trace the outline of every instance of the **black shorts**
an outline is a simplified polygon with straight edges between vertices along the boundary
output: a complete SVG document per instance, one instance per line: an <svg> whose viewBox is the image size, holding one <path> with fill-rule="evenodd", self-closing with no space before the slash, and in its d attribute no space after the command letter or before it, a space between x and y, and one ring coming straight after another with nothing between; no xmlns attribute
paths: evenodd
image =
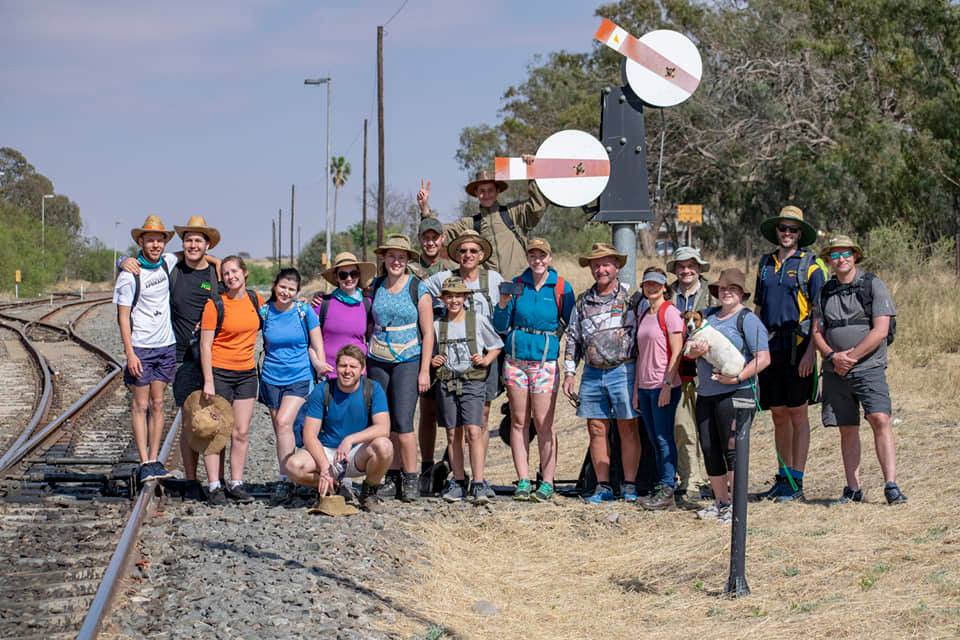
<svg viewBox="0 0 960 640"><path fill-rule="evenodd" d="M256 369L239 371L217 368L213 368L214 385L216 394L230 401L256 398L258 390L258 378Z"/></svg>
<svg viewBox="0 0 960 640"><path fill-rule="evenodd" d="M771 364L759 374L759 401L762 409L785 406L791 408L799 407L810 402L814 389L814 376L800 377L798 371L799 361L806 348L805 344L798 347L796 354L797 364L791 363L791 350L771 351Z"/></svg>
<svg viewBox="0 0 960 640"><path fill-rule="evenodd" d="M186 399L192 392L202 389L203 385L203 377L199 363L189 358L178 364L172 387L176 407L182 407Z"/></svg>

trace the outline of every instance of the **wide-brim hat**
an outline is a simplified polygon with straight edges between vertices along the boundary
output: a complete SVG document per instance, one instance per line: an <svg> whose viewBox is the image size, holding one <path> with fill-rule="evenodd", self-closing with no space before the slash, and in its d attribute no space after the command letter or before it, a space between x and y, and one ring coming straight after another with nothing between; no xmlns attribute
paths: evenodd
<svg viewBox="0 0 960 640"><path fill-rule="evenodd" d="M381 256L390 250L399 250L407 252L409 257L414 260L419 258L419 253L413 247L408 236L401 234L390 234L381 246L377 247L374 251L375 254Z"/></svg>
<svg viewBox="0 0 960 640"><path fill-rule="evenodd" d="M166 243L174 236L174 231L166 229L160 217L156 215L148 215L141 227L131 229L131 236L135 243L139 243L139 239L143 234L152 232L164 234Z"/></svg>
<svg viewBox="0 0 960 640"><path fill-rule="evenodd" d="M481 264L485 263L491 258L493 249L490 242L476 231L472 229L468 229L463 231L447 245L448 254L452 260L459 264L459 249L462 244L466 242L472 242L479 245L484 254Z"/></svg>
<svg viewBox="0 0 960 640"><path fill-rule="evenodd" d="M451 276L443 281L441 288L441 295L448 293L471 295L473 292L465 283L463 279L457 276Z"/></svg>
<svg viewBox="0 0 960 640"><path fill-rule="evenodd" d="M710 267L710 263L702 258L699 249L692 247L684 246L676 249L671 258L666 264L666 272L675 274L676 263L688 260L693 260L699 264L701 273L709 272Z"/></svg>
<svg viewBox="0 0 960 640"><path fill-rule="evenodd" d="M333 266L324 271L321 275L326 280L335 286L339 286L339 281L337 278L337 272L343 267L354 265L358 267L360 274L358 285L359 289L367 287L376 274L376 265L369 262L361 262L353 253L347 252L343 252L336 255L334 261Z"/></svg>
<svg viewBox="0 0 960 640"><path fill-rule="evenodd" d="M851 239L848 235L838 234L830 238L819 254L822 259L829 260L829 255L833 250L841 248L851 248L856 254L855 263L859 263L863 257L863 251L861 246Z"/></svg>
<svg viewBox="0 0 960 640"><path fill-rule="evenodd" d="M798 240L798 246L805 247L813 244L816 240L816 230L809 223L804 220L803 211L798 207L793 205L789 205L782 208L778 216L766 219L760 225L760 231L762 236L772 243L779 246L779 241L776 228L779 223L784 221L796 223L801 227L800 236Z"/></svg>
<svg viewBox="0 0 960 640"><path fill-rule="evenodd" d="M476 191L478 186L483 183L490 182L494 183L498 192L501 193L508 188L507 182L496 180L494 173L487 170L481 170L476 173L474 179L466 185L465 190L470 196L476 197Z"/></svg>
<svg viewBox="0 0 960 640"><path fill-rule="evenodd" d="M607 243L594 243L590 253L578 257L578 261L581 267L587 267L590 263L593 260L605 257L616 257L619 268L623 268L627 261L627 256L618 252L613 246Z"/></svg>
<svg viewBox="0 0 960 640"><path fill-rule="evenodd" d="M709 292L715 298L719 299L719 287L737 286L742 290L743 294L741 302L745 302L750 299L751 294L746 288L746 278L744 273L738 268L730 268L722 271L717 281L708 285Z"/></svg>
<svg viewBox="0 0 960 640"><path fill-rule="evenodd" d="M231 403L221 396L217 395L208 400L200 389L189 395L183 405L183 435L191 449L198 453L206 455L216 454L223 450L230 439L234 425L234 417Z"/></svg>
<svg viewBox="0 0 960 640"><path fill-rule="evenodd" d="M214 248L219 242L221 237L219 232L215 227L208 226L203 216L194 215L190 217L186 225L182 226L174 226L176 232L182 240L187 232L194 232L199 233L207 237L209 243L208 250Z"/></svg>
<svg viewBox="0 0 960 640"><path fill-rule="evenodd" d="M337 516L346 516L358 514L359 510L355 507L346 503L344 496L338 495L320 497L314 505L308 509L308 513L313 514L320 514L334 517Z"/></svg>

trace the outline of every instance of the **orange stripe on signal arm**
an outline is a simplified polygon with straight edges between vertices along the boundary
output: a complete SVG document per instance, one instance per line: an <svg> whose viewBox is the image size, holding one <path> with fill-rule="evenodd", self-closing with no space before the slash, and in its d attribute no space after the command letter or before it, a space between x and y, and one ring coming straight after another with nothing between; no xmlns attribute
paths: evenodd
<svg viewBox="0 0 960 640"><path fill-rule="evenodd" d="M509 180L511 179L509 170L510 158L506 157L495 157L495 180Z"/></svg>
<svg viewBox="0 0 960 640"><path fill-rule="evenodd" d="M628 35L620 50L623 55L691 94L696 90L699 80L658 52L631 35Z"/></svg>
<svg viewBox="0 0 960 640"><path fill-rule="evenodd" d="M595 39L605 44L617 26L610 19L604 18L595 34Z"/></svg>
<svg viewBox="0 0 960 640"><path fill-rule="evenodd" d="M602 177L610 175L610 163L608 159L579 159L545 158L537 157L532 165L527 165L527 179L554 178Z"/></svg>

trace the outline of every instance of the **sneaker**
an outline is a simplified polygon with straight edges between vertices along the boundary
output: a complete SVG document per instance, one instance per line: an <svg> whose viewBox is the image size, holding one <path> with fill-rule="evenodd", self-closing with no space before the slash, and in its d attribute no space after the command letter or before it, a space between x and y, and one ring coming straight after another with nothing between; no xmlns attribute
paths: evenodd
<svg viewBox="0 0 960 640"><path fill-rule="evenodd" d="M496 493L492 486L487 481L483 481L483 491L488 500L492 501L496 499Z"/></svg>
<svg viewBox="0 0 960 640"><path fill-rule="evenodd" d="M591 504L598 505L605 501L610 501L614 500L614 495L612 489L608 484L598 483L592 495L584 497L585 501Z"/></svg>
<svg viewBox="0 0 960 640"><path fill-rule="evenodd" d="M531 495L530 500L533 502L539 503L548 502L552 500L555 494L555 490L552 484L546 481L541 481L536 491Z"/></svg>
<svg viewBox="0 0 960 640"><path fill-rule="evenodd" d="M473 504L478 506L487 505L490 501L490 487L486 480L478 482L472 482L470 486L470 497Z"/></svg>
<svg viewBox="0 0 960 640"><path fill-rule="evenodd" d="M286 481L279 481L274 485L274 490L270 498L269 503L272 506L277 506L289 504L292 500L295 488L292 482Z"/></svg>
<svg viewBox="0 0 960 640"><path fill-rule="evenodd" d="M715 498L712 488L708 485L701 485L699 488L699 496L701 500L714 500Z"/></svg>
<svg viewBox="0 0 960 640"><path fill-rule="evenodd" d="M886 483L884 487L884 494L887 501L888 505L895 505L902 504L907 502L907 498L905 494L903 494L896 483L891 481Z"/></svg>
<svg viewBox="0 0 960 640"><path fill-rule="evenodd" d="M429 496L433 494L432 464L430 467L420 472L419 479L419 492L421 496Z"/></svg>
<svg viewBox="0 0 960 640"><path fill-rule="evenodd" d="M340 484L338 488L337 494L343 497L346 503L353 504L357 502L357 495L354 489L354 485L352 481L348 479L344 479Z"/></svg>
<svg viewBox="0 0 960 640"><path fill-rule="evenodd" d="M212 505L217 506L223 506L227 504L227 499L224 487L221 486L211 491L212 490L207 489L207 502Z"/></svg>
<svg viewBox="0 0 960 640"><path fill-rule="evenodd" d="M465 493L463 485L455 479L451 478L447 482L441 495L442 499L449 503L462 502L465 497Z"/></svg>
<svg viewBox="0 0 960 640"><path fill-rule="evenodd" d="M724 505L719 509L719 513L716 522L721 525L732 524L732 505Z"/></svg>
<svg viewBox="0 0 960 640"><path fill-rule="evenodd" d="M155 461L141 465L138 474L138 478L141 484L151 481L165 479L174 477L174 475L166 470L162 463Z"/></svg>
<svg viewBox="0 0 960 640"><path fill-rule="evenodd" d="M531 484L528 478L523 478L518 481L512 498L517 501L529 501L531 496Z"/></svg>
<svg viewBox="0 0 960 640"><path fill-rule="evenodd" d="M638 497L637 491L635 483L626 483L626 482L621 485L621 497L625 502L634 503L637 501Z"/></svg>
<svg viewBox="0 0 960 640"><path fill-rule="evenodd" d="M228 485L225 490L226 496L232 500L239 503L250 503L254 501L254 497L245 490L242 484L232 486Z"/></svg>
<svg viewBox="0 0 960 640"><path fill-rule="evenodd" d="M854 491L849 487L845 485L841 497L836 500L833 504L840 505L856 502L857 503L864 502L864 493L862 488Z"/></svg>
<svg viewBox="0 0 960 640"><path fill-rule="evenodd" d="M369 485L365 480L361 486L359 501L360 508L365 511L371 513L379 513L384 510L385 504L382 498L378 495L379 491L377 486Z"/></svg>
<svg viewBox="0 0 960 640"><path fill-rule="evenodd" d="M419 499L420 495L419 490L419 474L415 472L411 473L403 472L401 482L399 497L403 502L413 502Z"/></svg>
<svg viewBox="0 0 960 640"><path fill-rule="evenodd" d="M668 510L672 509L676 506L674 496L674 488L664 485L659 485L651 496L642 498L637 501L640 506L647 510Z"/></svg>
<svg viewBox="0 0 960 640"><path fill-rule="evenodd" d="M777 503L783 503L799 501L805 501L805 498L803 490L803 481L795 479L796 489L795 489L787 482L782 485L779 494L774 498Z"/></svg>
<svg viewBox="0 0 960 640"><path fill-rule="evenodd" d="M203 488L200 482L196 480L186 480L184 483L182 498L185 500L203 501L207 498L204 493Z"/></svg>
<svg viewBox="0 0 960 640"><path fill-rule="evenodd" d="M772 500L777 498L781 493L783 489L781 488L785 485L789 488L786 478L780 474L776 474L772 485L766 490L755 495L756 499L761 500L768 499Z"/></svg>
<svg viewBox="0 0 960 640"><path fill-rule="evenodd" d="M720 517L722 510L730 505L726 505L717 500L709 506L696 512L696 518L703 520L716 519Z"/></svg>

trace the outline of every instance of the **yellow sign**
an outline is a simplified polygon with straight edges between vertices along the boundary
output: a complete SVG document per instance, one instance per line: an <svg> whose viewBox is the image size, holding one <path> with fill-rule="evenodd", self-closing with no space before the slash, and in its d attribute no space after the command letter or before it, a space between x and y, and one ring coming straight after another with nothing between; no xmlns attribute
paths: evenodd
<svg viewBox="0 0 960 640"><path fill-rule="evenodd" d="M702 213L703 205L698 204L694 205L688 204L677 205L677 221L683 223L695 224L699 225L702 224Z"/></svg>
<svg viewBox="0 0 960 640"><path fill-rule="evenodd" d="M21 283L21 271L19 270L15 270L15 283Z"/></svg>

